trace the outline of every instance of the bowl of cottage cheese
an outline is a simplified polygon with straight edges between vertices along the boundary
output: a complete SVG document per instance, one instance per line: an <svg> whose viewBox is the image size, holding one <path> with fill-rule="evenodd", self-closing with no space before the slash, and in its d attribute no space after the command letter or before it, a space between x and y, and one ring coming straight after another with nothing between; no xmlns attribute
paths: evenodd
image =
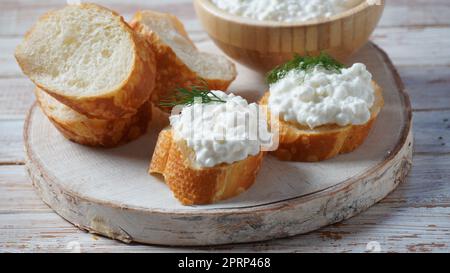
<svg viewBox="0 0 450 273"><path fill-rule="evenodd" d="M344 62L359 49L367 43L379 20L384 9L385 0L194 0L194 5L198 16L203 26L216 45L220 48L231 58L253 69L266 72L292 58L295 53L302 55L316 55L324 51L339 61Z"/></svg>

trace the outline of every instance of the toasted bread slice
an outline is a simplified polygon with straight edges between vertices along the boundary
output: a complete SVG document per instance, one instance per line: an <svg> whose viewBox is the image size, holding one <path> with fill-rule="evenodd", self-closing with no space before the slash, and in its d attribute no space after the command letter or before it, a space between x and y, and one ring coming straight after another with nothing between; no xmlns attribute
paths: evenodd
<svg viewBox="0 0 450 273"><path fill-rule="evenodd" d="M371 118L365 125L350 125L342 127L337 125L326 125L311 129L307 126L305 126L292 122L287 122L281 119L279 121L279 148L275 151L271 153L279 159L287 161L314 162L329 159L339 154L352 152L361 145L365 140L384 104L381 88L373 81L375 92L375 102L371 109ZM270 94L268 91L260 101L261 105L267 105Z"/></svg>
<svg viewBox="0 0 450 273"><path fill-rule="evenodd" d="M178 141L174 140L171 129L165 129L160 132L149 170L149 174L161 174L177 199L184 205L208 204L233 197L247 190L254 182L263 160L264 152L260 152L257 156L250 156L246 159L232 164L223 164L210 168L201 168L193 166L192 162L194 154L192 150L188 148L185 142L180 140Z"/></svg>
<svg viewBox="0 0 450 273"><path fill-rule="evenodd" d="M45 114L60 132L68 139L80 144L97 147L112 147L120 145L136 139L147 131L148 124L151 118L151 109L149 103L142 105L136 114L130 117L111 120L92 119L80 114L57 100L40 89L36 88L35 93L38 103Z"/></svg>
<svg viewBox="0 0 450 273"><path fill-rule="evenodd" d="M156 69L154 55L146 41L132 30L122 17L110 10L93 4L68 5L61 9L52 11L40 18L34 26L26 35L23 42L17 47L15 55L18 62L23 71L37 86L76 111L92 118L113 119L131 116L137 112L139 107L147 101L154 87L155 73Z"/></svg>
<svg viewBox="0 0 450 273"><path fill-rule="evenodd" d="M203 79L211 90L226 90L237 74L235 65L226 58L222 56L206 53L199 52L188 36L182 23L174 15L150 11L139 11L134 17L130 25L139 33L146 36L149 43L156 55L158 73L156 81L156 86L152 96L152 100L157 105L160 100L171 96L176 88L183 87L189 87L195 85L204 85Z"/></svg>

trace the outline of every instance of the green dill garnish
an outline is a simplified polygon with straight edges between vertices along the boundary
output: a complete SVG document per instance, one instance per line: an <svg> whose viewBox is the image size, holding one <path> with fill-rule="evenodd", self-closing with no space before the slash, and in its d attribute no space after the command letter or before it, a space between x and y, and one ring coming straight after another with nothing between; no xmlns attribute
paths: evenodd
<svg viewBox="0 0 450 273"><path fill-rule="evenodd" d="M198 86L198 85L187 88L176 88L174 94L160 101L159 105L163 107L174 107L178 105L184 105L188 106L193 104L198 101L202 103L207 103L216 102L225 103L227 102L219 98L219 97L209 90L205 81L201 80L203 85Z"/></svg>
<svg viewBox="0 0 450 273"><path fill-rule="evenodd" d="M340 73L342 68L345 67L326 53L322 53L318 56L305 56L303 57L296 54L293 59L277 67L268 73L266 80L268 84L272 84L278 81L283 78L292 70L300 70L307 71L312 69L317 66L320 66L325 69L333 72Z"/></svg>

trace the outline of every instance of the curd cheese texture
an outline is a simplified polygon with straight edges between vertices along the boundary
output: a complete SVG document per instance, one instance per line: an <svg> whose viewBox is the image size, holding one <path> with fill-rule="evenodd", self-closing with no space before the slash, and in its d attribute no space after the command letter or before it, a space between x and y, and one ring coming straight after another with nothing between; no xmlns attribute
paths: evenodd
<svg viewBox="0 0 450 273"><path fill-rule="evenodd" d="M181 139L185 140L187 144L195 153L196 165L200 167L213 167L222 163L230 164L245 159L249 156L254 156L260 153L263 142L269 141L272 136L268 129L267 120L260 110L258 105L254 103L249 104L244 98L231 94L226 94L220 91L212 91L217 97L225 102L219 102L203 103L199 102L183 107L180 114L173 114L170 118L170 123L174 132L175 139Z"/></svg>
<svg viewBox="0 0 450 273"><path fill-rule="evenodd" d="M356 6L365 0L211 0L211 2L219 8L231 14L262 21L293 22L302 22L319 19L325 19L346 11Z"/></svg>
<svg viewBox="0 0 450 273"><path fill-rule="evenodd" d="M291 70L285 77L270 85L269 107L270 111L277 114L286 121L292 121L309 127L312 129L324 125L336 124L340 126L353 125L361 125L366 123L370 120L371 114L370 109L373 105L375 100L375 92L372 83L372 76L364 64L356 63L352 67L342 69L341 73L326 70L319 65L310 70Z"/></svg>

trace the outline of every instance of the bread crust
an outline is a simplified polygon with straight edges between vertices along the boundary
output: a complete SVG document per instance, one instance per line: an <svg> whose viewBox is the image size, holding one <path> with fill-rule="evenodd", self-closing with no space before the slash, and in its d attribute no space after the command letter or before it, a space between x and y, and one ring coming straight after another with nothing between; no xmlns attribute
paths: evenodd
<svg viewBox="0 0 450 273"><path fill-rule="evenodd" d="M159 107L160 100L171 96L176 88L188 88L195 85L202 85L205 83L201 80L205 80L210 90L227 90L229 86L234 80L237 74L236 69L233 63L234 77L228 80L221 79L200 79L200 76L189 68L175 53L168 45L164 43L157 33L148 28L142 21L144 16L150 16L158 18L169 18L176 30L183 36L195 47L194 43L190 39L181 21L176 17L172 15L150 11L138 11L130 24L134 30L147 38L147 40L155 53L158 72L156 76L155 90L152 94L151 100ZM166 108L166 110L171 110Z"/></svg>
<svg viewBox="0 0 450 273"><path fill-rule="evenodd" d="M110 12L112 16L117 17L119 22L123 28L130 36L133 41L134 61L133 66L128 77L115 89L98 96L72 96L65 94L60 90L52 89L44 85L34 78L31 72L26 69L27 57L23 55L18 47L15 54L16 59L25 74L41 89L45 91L61 102L67 105L78 112L91 118L108 119L126 118L136 114L139 107L145 103L149 98L154 88L155 83L156 65L155 57L153 52L145 39L133 31L131 27L126 23L122 16L113 11L95 4L80 4L79 9L92 9ZM44 20L52 15L55 11L47 13L38 20ZM36 25L25 35L24 43L33 31Z"/></svg>
<svg viewBox="0 0 450 273"><path fill-rule="evenodd" d="M159 174L163 176L166 183L179 201L184 205L193 205L208 204L233 197L245 191L254 183L257 174L261 166L264 156L264 151L255 156L250 156L246 159L232 164L223 164L210 168L196 168L192 166L190 153L192 153L183 141L174 141L172 130L169 128L161 131L159 135L155 150L150 164L149 171L150 174Z"/></svg>
<svg viewBox="0 0 450 273"><path fill-rule="evenodd" d="M44 96L49 96L41 90L36 88L35 93L38 104L43 112L60 132L68 139L79 144L95 147L102 147L109 148L118 146L129 142L136 139L146 133L151 117L151 109L149 101L139 108L136 114L130 117L111 120L93 119L77 113L71 118L62 118L54 109L59 102L55 100L51 102Z"/></svg>
<svg viewBox="0 0 450 273"><path fill-rule="evenodd" d="M371 110L371 118L366 124L360 125L350 125L341 127L337 125L326 125L314 129L291 122L287 122L280 118L279 121L279 146L277 150L270 153L279 159L285 161L314 162L326 160L334 157L340 154L352 152L363 144L369 133L384 104L381 88L373 81L375 92L375 103ZM266 92L262 99L260 100L260 104L267 106L270 93Z"/></svg>

